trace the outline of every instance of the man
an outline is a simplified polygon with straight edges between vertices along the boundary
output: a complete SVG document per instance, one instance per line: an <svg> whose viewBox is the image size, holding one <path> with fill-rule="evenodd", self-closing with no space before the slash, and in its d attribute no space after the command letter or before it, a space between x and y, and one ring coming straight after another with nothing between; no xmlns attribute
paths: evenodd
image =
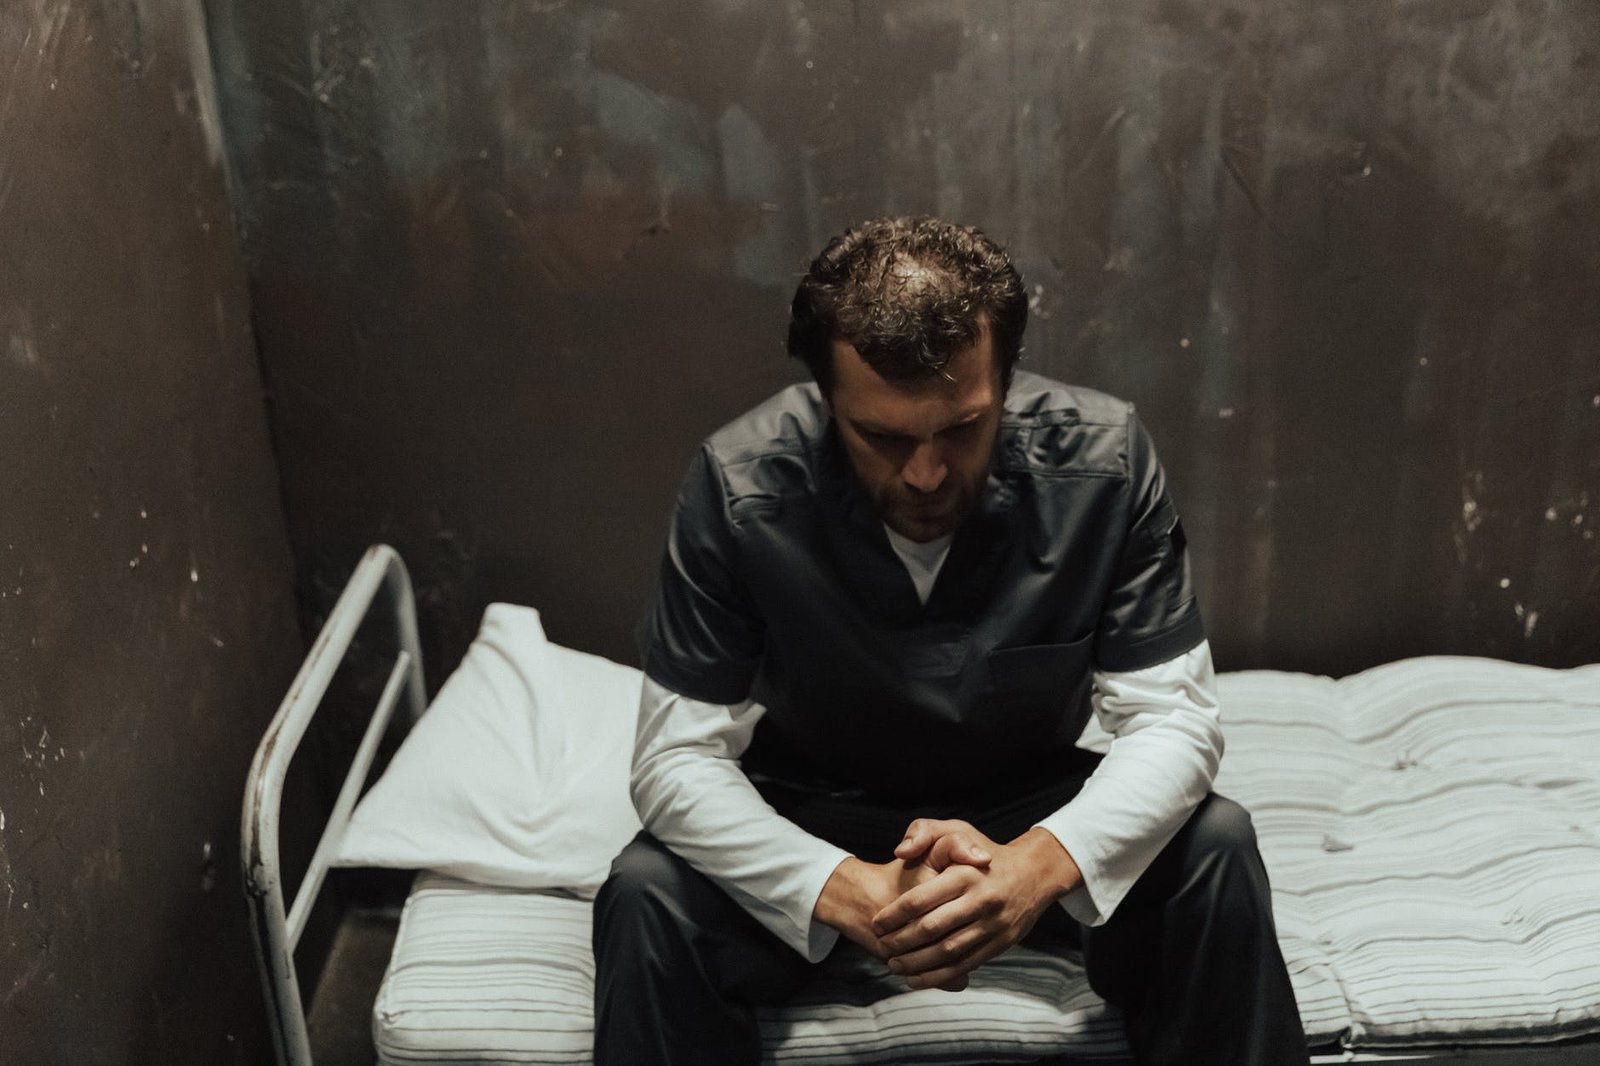
<svg viewBox="0 0 1600 1066"><path fill-rule="evenodd" d="M659 583L640 632L646 674L631 787L645 830L619 856L596 904L596 1063L756 1063L761 1049L751 1006L782 1001L844 936L882 959L913 988L963 989L971 972L1031 934L1058 925L1079 932L1092 987L1127 1013L1129 1038L1139 1063L1306 1063L1306 1045L1272 923L1269 889L1247 814L1209 789L1222 751L1213 670L1190 580L1183 533L1149 439L1125 402L1014 370L1028 313L1024 287L1004 253L979 231L930 218L871 220L835 239L812 264L793 301L788 345L816 382L787 389L710 437L695 456L678 498ZM1111 742L1104 757L1078 745L1092 710Z"/></svg>

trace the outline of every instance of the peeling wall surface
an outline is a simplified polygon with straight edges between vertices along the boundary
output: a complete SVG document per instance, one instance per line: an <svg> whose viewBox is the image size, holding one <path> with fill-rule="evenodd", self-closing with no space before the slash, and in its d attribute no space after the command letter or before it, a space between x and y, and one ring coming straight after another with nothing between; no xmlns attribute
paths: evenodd
<svg viewBox="0 0 1600 1066"><path fill-rule="evenodd" d="M245 283L226 192L203 16L198 3L13 0L0 6L0 1063L267 1063L271 1056L238 871L239 815L249 757L303 650L292 602L292 569L249 326Z"/></svg>
<svg viewBox="0 0 1600 1066"><path fill-rule="evenodd" d="M434 670L460 653L490 598L537 604L556 639L622 658L653 574L675 485L698 439L799 373L779 347L795 278L828 237L856 219L884 212L939 212L981 225L1010 246L1034 297L1025 366L1136 400L1164 453L1186 523L1219 665L1345 673L1401 656L1453 651L1564 666L1600 656L1600 6L1547 0L1419 0L1401 5L1298 0L932 0L632 2L217 0L211 21L254 304L302 587L330 591L369 540L396 543L416 571Z"/></svg>

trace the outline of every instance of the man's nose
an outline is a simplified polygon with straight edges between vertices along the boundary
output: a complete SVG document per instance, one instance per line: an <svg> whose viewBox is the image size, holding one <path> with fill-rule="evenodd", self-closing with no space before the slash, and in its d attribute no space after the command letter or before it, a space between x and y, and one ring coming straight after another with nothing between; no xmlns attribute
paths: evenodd
<svg viewBox="0 0 1600 1066"><path fill-rule="evenodd" d="M910 488L923 493L934 493L946 478L948 469L934 441L919 442L902 470L902 479Z"/></svg>

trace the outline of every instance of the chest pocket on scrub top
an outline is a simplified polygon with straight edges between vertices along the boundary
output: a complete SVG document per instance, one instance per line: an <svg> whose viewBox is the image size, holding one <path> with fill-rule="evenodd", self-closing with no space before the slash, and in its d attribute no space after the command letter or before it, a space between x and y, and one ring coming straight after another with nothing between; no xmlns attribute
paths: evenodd
<svg viewBox="0 0 1600 1066"><path fill-rule="evenodd" d="M1071 643L1033 645L995 649L988 657L991 680L996 691L1003 694L1055 694L1064 699L1088 676L1092 668L1090 655L1093 638L1091 634Z"/></svg>

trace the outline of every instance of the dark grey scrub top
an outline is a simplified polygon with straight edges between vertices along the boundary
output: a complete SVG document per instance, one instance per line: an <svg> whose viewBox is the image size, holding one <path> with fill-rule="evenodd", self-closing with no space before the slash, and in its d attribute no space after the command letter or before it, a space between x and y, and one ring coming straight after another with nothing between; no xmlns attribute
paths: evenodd
<svg viewBox="0 0 1600 1066"><path fill-rule="evenodd" d="M1018 371L1006 398L993 469L977 504L958 529L925 606L858 482L815 384L791 386L708 438L693 460L678 496L658 585L640 626L642 658L648 676L686 697L727 705L753 698L768 708L741 763L751 777L854 792L895 802L957 801L1032 787L1062 763L1088 720L1093 670L1128 671L1167 661L1196 646L1204 636L1178 518L1150 439L1125 401Z"/></svg>

